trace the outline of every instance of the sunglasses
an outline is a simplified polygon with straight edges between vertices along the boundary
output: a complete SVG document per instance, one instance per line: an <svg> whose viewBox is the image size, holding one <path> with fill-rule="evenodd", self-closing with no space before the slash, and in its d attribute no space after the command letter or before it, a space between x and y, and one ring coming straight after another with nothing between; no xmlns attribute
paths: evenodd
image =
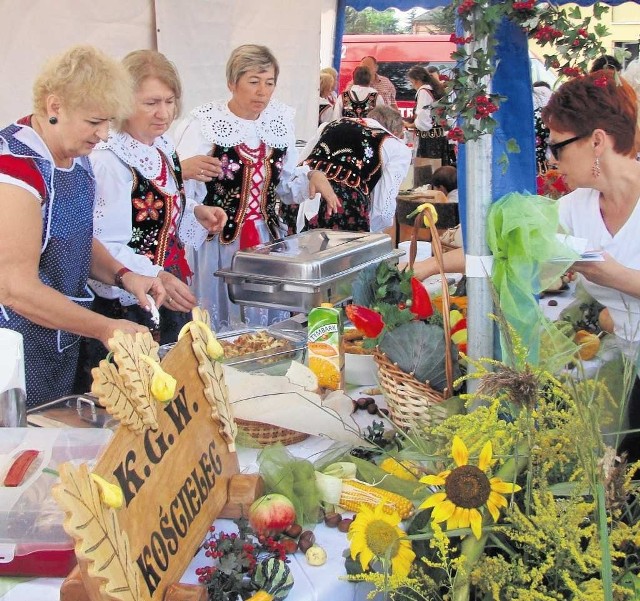
<svg viewBox="0 0 640 601"><path fill-rule="evenodd" d="M547 150L546 154L548 160L555 159L556 161L559 160L559 150L564 147L572 143L581 139L587 137L583 135L581 136L576 136L560 142L547 144Z"/></svg>

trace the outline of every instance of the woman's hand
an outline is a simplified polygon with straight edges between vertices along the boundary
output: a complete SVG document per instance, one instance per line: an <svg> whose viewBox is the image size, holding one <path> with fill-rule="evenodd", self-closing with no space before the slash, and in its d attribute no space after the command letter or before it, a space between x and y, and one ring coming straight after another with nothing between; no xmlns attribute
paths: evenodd
<svg viewBox="0 0 640 601"><path fill-rule="evenodd" d="M203 205L197 205L194 209L194 213L198 221L211 235L218 234L224 227L228 219L226 212L220 207L214 207Z"/></svg>
<svg viewBox="0 0 640 601"><path fill-rule="evenodd" d="M108 341L113 337L116 330L119 330L126 334L134 335L137 333L145 333L149 331L147 327L128 320L120 319L108 319L104 334L99 337L100 342L108 349Z"/></svg>
<svg viewBox="0 0 640 601"><path fill-rule="evenodd" d="M215 178L222 174L222 165L219 159L206 155L197 155L180 161L184 180L190 179L206 183L211 181Z"/></svg>
<svg viewBox="0 0 640 601"><path fill-rule="evenodd" d="M311 170L308 175L310 198L312 198L319 192L326 202L327 206L326 217L329 217L334 214L340 212L342 205L340 200L335 193L329 181L326 177L324 173L318 170Z"/></svg>
<svg viewBox="0 0 640 601"><path fill-rule="evenodd" d="M595 284L623 291L620 286L621 277L624 281L626 268L605 252L602 254L604 261L578 261L571 266L572 271L582 274L586 279Z"/></svg>
<svg viewBox="0 0 640 601"><path fill-rule="evenodd" d="M157 274L166 291L167 297L164 305L171 310L183 312L189 312L196 306L197 302L196 298L187 285L172 274L164 270Z"/></svg>
<svg viewBox="0 0 640 601"><path fill-rule="evenodd" d="M154 300L157 307L160 307L165 300L167 293L161 281L158 277L151 277L142 275L129 271L121 277L122 284L125 290L135 296L139 305L145 310L150 311L151 309L147 295L150 295Z"/></svg>

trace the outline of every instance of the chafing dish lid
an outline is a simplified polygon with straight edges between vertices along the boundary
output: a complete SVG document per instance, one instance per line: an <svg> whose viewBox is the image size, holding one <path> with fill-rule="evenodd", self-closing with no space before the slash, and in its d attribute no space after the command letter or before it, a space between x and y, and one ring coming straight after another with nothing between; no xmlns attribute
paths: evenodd
<svg viewBox="0 0 640 601"><path fill-rule="evenodd" d="M319 281L360 266L377 258L382 260L393 254L391 238L385 234L379 234L325 230L310 230L278 241L260 245L236 252L232 261L230 273L254 275L288 280L307 281ZM225 270L219 270L219 274L229 273Z"/></svg>

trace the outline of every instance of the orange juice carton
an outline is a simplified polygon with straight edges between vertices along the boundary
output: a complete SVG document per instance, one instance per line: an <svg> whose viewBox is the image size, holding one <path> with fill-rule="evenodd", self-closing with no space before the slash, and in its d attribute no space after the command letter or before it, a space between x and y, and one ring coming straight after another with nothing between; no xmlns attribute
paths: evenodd
<svg viewBox="0 0 640 601"><path fill-rule="evenodd" d="M328 303L324 303L319 307L312 309L308 316L308 366L317 376L319 385L324 388L332 390L342 389L344 385L344 356L342 339L343 333L343 322L341 310Z"/></svg>

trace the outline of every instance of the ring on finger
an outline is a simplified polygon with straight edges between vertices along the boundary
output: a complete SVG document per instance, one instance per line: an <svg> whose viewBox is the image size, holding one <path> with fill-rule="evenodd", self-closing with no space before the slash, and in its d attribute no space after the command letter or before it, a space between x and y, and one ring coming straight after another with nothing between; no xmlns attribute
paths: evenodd
<svg viewBox="0 0 640 601"><path fill-rule="evenodd" d="M200 169L199 175L202 176L204 176L204 170L202 169Z"/></svg>
<svg viewBox="0 0 640 601"><path fill-rule="evenodd" d="M173 301L172 297L169 297L167 300L168 303L171 304L173 303Z"/></svg>

